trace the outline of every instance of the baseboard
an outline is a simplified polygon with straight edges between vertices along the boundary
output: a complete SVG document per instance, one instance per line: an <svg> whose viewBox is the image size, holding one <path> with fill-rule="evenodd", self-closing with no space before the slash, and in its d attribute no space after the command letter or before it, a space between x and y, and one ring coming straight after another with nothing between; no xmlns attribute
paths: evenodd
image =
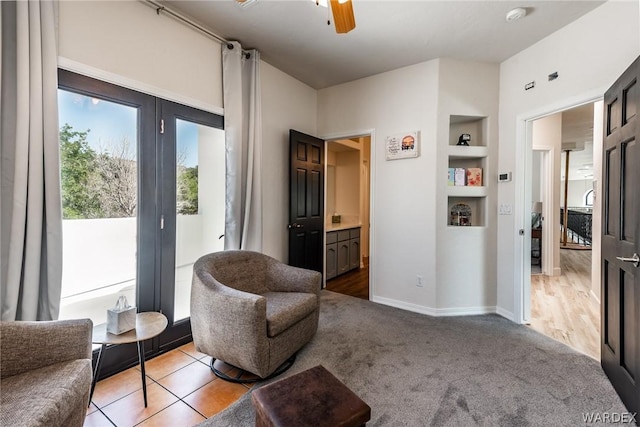
<svg viewBox="0 0 640 427"><path fill-rule="evenodd" d="M437 316L443 317L448 316L466 316L477 315L492 314L496 314L496 306L481 306L479 307L456 307L450 308L436 309L437 313Z"/></svg>
<svg viewBox="0 0 640 427"><path fill-rule="evenodd" d="M513 313L504 309L500 307L496 307L496 314L497 314L513 322L515 322L515 317Z"/></svg>
<svg viewBox="0 0 640 427"><path fill-rule="evenodd" d="M418 313L427 315L432 316L438 316L437 311L431 308L419 305L397 300L381 297L373 296L371 299L373 302Z"/></svg>
<svg viewBox="0 0 640 427"><path fill-rule="evenodd" d="M464 316L490 314L499 314L496 306L472 307L435 308L433 308L405 302L388 298L373 296L371 301L385 305L435 317L460 316Z"/></svg>
<svg viewBox="0 0 640 427"><path fill-rule="evenodd" d="M552 271L552 276L560 276L562 275L562 271L560 267L554 267Z"/></svg>

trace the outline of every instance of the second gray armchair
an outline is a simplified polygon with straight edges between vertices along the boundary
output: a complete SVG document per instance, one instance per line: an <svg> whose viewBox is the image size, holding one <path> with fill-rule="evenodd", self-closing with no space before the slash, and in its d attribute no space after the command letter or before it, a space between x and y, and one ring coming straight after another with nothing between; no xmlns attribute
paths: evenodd
<svg viewBox="0 0 640 427"><path fill-rule="evenodd" d="M88 319L45 321L14 321L0 322L0 389L0 426L82 427L85 421L92 378L91 344L92 332L92 322Z"/></svg>
<svg viewBox="0 0 640 427"><path fill-rule="evenodd" d="M194 343L197 350L213 357L217 359L254 374L263 379L285 370L280 368L315 335L318 326L321 280L321 273L289 266L261 253L246 251L224 251L203 256L194 264L191 298L191 323Z"/></svg>

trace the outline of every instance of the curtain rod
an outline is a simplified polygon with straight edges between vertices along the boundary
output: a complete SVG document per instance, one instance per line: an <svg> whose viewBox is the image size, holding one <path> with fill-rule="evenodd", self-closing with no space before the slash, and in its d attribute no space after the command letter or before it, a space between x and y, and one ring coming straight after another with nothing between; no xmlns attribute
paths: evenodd
<svg viewBox="0 0 640 427"><path fill-rule="evenodd" d="M233 45L229 41L218 35L208 30L197 23L188 18L181 14L172 10L161 4L160 4L153 0L142 0L142 1L155 9L158 16L162 12L185 24L194 28L203 33L216 40L222 44L228 46L226 47L233 50ZM243 51L247 56L250 53Z"/></svg>

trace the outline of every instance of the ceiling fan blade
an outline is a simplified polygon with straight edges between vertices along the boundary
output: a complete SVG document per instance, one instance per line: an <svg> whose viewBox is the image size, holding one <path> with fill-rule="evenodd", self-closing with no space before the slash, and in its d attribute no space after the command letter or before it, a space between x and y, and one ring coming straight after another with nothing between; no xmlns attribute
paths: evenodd
<svg viewBox="0 0 640 427"><path fill-rule="evenodd" d="M356 27L355 19L351 0L340 2L340 0L330 0L331 8L335 24L336 32L340 34L347 33Z"/></svg>

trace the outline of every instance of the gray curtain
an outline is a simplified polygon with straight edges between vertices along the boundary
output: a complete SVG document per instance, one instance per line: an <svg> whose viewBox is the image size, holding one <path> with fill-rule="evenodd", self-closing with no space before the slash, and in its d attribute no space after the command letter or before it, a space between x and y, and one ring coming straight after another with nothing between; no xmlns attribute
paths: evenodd
<svg viewBox="0 0 640 427"><path fill-rule="evenodd" d="M1 180L0 208L1 238L1 320L52 320L58 318L61 290L62 262L62 219L60 190L57 97L57 1L46 0L0 1L2 49L0 70Z"/></svg>
<svg viewBox="0 0 640 427"><path fill-rule="evenodd" d="M241 249L262 251L262 195L261 180L262 140L260 70L259 69L259 52L255 50L243 51L239 43L233 42L223 46L223 84L226 154L226 207L225 230L225 249Z"/></svg>

